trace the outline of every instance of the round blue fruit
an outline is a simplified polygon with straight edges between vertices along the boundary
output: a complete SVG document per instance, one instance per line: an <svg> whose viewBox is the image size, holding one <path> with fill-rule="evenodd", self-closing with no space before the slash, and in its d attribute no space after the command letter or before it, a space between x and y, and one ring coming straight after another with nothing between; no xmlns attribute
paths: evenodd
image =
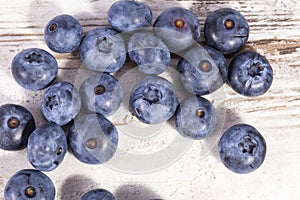
<svg viewBox="0 0 300 200"><path fill-rule="evenodd" d="M206 46L204 47L198 46L189 50L178 63L177 68L180 74L180 79L186 90L190 93L198 95L203 95L212 93L222 87L227 80L228 72L228 68L225 57L221 53L214 49L210 47Z"/></svg>
<svg viewBox="0 0 300 200"><path fill-rule="evenodd" d="M43 96L41 106L41 110L44 116L49 122L53 122L61 126L65 125L71 121L79 112L81 108L81 101L79 93L75 87L70 83L62 81L63 82L58 82L48 87Z"/></svg>
<svg viewBox="0 0 300 200"><path fill-rule="evenodd" d="M211 103L206 99L202 97L198 96L192 96L184 99L179 105L176 111L175 116L175 122L177 131L182 135L188 138L196 140L202 139L207 137L212 134L216 127L217 123L217 118L215 109Z"/></svg>
<svg viewBox="0 0 300 200"><path fill-rule="evenodd" d="M8 181L6 184L4 191L4 200L54 200L55 198L55 187L53 183L49 177L43 173L37 170L29 169L23 169L14 174Z"/></svg>
<svg viewBox="0 0 300 200"><path fill-rule="evenodd" d="M96 190L91 190L85 193L80 199L81 200L116 200L116 199L112 193L107 190L103 189L94 189Z"/></svg>
<svg viewBox="0 0 300 200"><path fill-rule="evenodd" d="M12 151L20 150L26 148L28 142L28 138L35 129L35 122L33 117L31 113L27 109L22 106L14 104L5 104L0 106L0 149Z"/></svg>
<svg viewBox="0 0 300 200"><path fill-rule="evenodd" d="M101 73L92 76L85 80L81 86L79 91L81 96L82 104L87 111L99 113L105 116L111 115L116 112L120 105L122 101L124 94L123 89L121 85L117 79L113 76L107 73Z"/></svg>
<svg viewBox="0 0 300 200"><path fill-rule="evenodd" d="M200 41L200 25L199 21L197 17L194 13L189 10L179 7L174 7L166 10L161 13L158 17L154 23L154 33L162 39L164 43L168 46L170 52L176 52L184 49Z"/></svg>
<svg viewBox="0 0 300 200"><path fill-rule="evenodd" d="M125 42L121 35L116 31L114 29L105 27L100 28L92 29L84 37L80 46L80 57L82 62L84 66L91 70L103 72L107 72L109 73L118 71L124 64L126 59L126 49Z"/></svg>
<svg viewBox="0 0 300 200"><path fill-rule="evenodd" d="M70 128L68 136L68 143L71 150L74 156L80 161L87 164L100 164L104 163L108 161L112 158L116 151L118 144L118 134L117 130L113 124L101 114L88 114L79 117L75 119L73 124Z"/></svg>
<svg viewBox="0 0 300 200"><path fill-rule="evenodd" d="M115 29L120 32L133 30L139 28L148 27L151 25L152 19L152 12L148 5L145 4L145 3L132 0L120 0L112 4L108 11L107 19L110 25Z"/></svg>
<svg viewBox="0 0 300 200"><path fill-rule="evenodd" d="M53 123L47 122L36 129L30 136L28 140L27 155L28 160L32 166L39 170L44 171L50 171L56 169L62 162L67 151L67 140L63 129L59 126Z"/></svg>
<svg viewBox="0 0 300 200"><path fill-rule="evenodd" d="M51 54L44 50L37 48L30 48L22 51L15 55L12 61L11 68L12 74L16 82L25 89L35 91L40 90L45 88L56 78L58 71L58 65L56 60Z"/></svg>
<svg viewBox="0 0 300 200"><path fill-rule="evenodd" d="M61 53L70 53L74 51L79 47L81 40L83 36L83 32L82 27L78 21L73 17L69 15L63 14L65 15L59 15L50 20L47 24L44 30L44 38L47 45L50 49L56 52Z"/></svg>
<svg viewBox="0 0 300 200"><path fill-rule="evenodd" d="M262 135L253 126L246 124L238 124L231 127L224 132L220 140L218 145L218 149L221 160L226 167L230 170L236 173L243 174L249 173L259 168L262 164L264 160L266 153L266 143Z"/></svg>
<svg viewBox="0 0 300 200"><path fill-rule="evenodd" d="M171 56L167 46L163 43L159 37L157 37L151 33L146 31L144 32L138 32L133 34L129 39L128 43L128 47L129 57L138 68L142 72L149 74L159 74L165 71L169 65L171 60Z"/></svg>
<svg viewBox="0 0 300 200"><path fill-rule="evenodd" d="M237 55L231 62L229 67L228 80L230 85L236 92L245 96L258 96L263 94L267 92L271 86L273 79L273 72L272 68L267 59L263 56L255 52L244 52Z"/></svg>
<svg viewBox="0 0 300 200"><path fill-rule="evenodd" d="M175 89L171 83L165 79L159 76L149 75L139 81L132 91L130 97L129 103L130 109L134 115L139 120L144 123L149 124L158 124L166 121L171 118L174 114L176 110L178 104L178 100L175 93Z"/></svg>
<svg viewBox="0 0 300 200"><path fill-rule="evenodd" d="M230 8L223 8L215 11L210 14L207 18L205 22L204 29L204 34L207 45L211 46L219 51L224 54L230 54L236 52L244 46L248 39L249 33L249 27L247 21L242 14L235 10Z"/></svg>

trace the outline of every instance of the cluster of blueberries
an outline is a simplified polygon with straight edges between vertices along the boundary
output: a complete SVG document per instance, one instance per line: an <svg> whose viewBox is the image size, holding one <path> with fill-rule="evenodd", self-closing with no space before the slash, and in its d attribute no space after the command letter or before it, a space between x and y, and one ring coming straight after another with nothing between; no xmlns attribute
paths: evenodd
<svg viewBox="0 0 300 200"><path fill-rule="evenodd" d="M84 35L80 23L70 15L59 15L49 21L44 30L45 43L53 51L59 53L71 53L79 49L81 59L84 66L96 73L84 80L78 91L73 84L64 81L53 83L58 73L58 65L56 59L47 51L36 48L25 49L13 57L11 68L13 77L18 84L26 89L34 91L45 89L41 105L41 111L48 122L36 128L33 115L21 105L7 104L0 106L0 149L13 151L27 148L28 160L35 169L24 169L12 176L5 188L5 200L20 199L41 199L54 200L55 190L52 180L40 171L52 171L61 164L68 148L77 159L86 164L101 164L111 159L116 151L118 143L118 132L114 125L106 118L116 112L123 100L124 92L120 83L112 74L121 69L126 60L127 52L130 59L146 76L136 84L131 93L129 101L129 109L137 119L146 124L157 124L165 122L175 115L176 130L185 137L195 140L204 139L213 133L217 124L217 113L212 103L201 96L213 93L227 83L239 94L250 97L262 95L270 88L273 77L272 68L265 57L255 52L245 52L237 54L228 65L224 55L231 55L241 49L247 41L249 34L248 22L238 11L228 8L219 9L211 13L205 21L204 34L207 46L200 46L200 24L195 14L184 8L176 7L167 9L158 16L152 28L152 12L145 3L128 0L121 0L114 3L109 9L107 18L111 27L103 27L92 29ZM246 124L236 124L225 131L219 142L219 153L222 161L227 168L236 173L249 173L257 169L263 162L266 152L266 145L263 137L254 127ZM177 67L183 87L192 95L179 103L173 85L167 80L157 75L167 70L171 60L171 53L182 56ZM80 200L97 199L116 199L108 190L96 189L83 195ZM67 136L61 126L70 125Z"/></svg>

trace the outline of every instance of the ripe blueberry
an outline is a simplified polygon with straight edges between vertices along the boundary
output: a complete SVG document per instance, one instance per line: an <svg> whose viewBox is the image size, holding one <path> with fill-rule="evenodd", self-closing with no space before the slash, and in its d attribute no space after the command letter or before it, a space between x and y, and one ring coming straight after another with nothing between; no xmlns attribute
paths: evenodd
<svg viewBox="0 0 300 200"><path fill-rule="evenodd" d="M49 177L43 173L37 170L29 169L23 169L14 174L9 180L6 184L4 191L4 200L54 200L55 198L55 187L53 183Z"/></svg>
<svg viewBox="0 0 300 200"><path fill-rule="evenodd" d="M61 81L63 82L58 82L48 87L44 94L42 98L41 110L44 116L49 122L53 122L61 126L65 125L71 121L79 112L81 108L81 101L79 93L75 87L70 83Z"/></svg>
<svg viewBox="0 0 300 200"><path fill-rule="evenodd" d="M205 22L204 29L204 34L207 45L211 46L219 51L224 54L230 54L235 52L239 50L243 46L244 46L247 41L249 34L249 27L247 21L242 14L235 10L230 8L222 8L211 13L207 18Z"/></svg>
<svg viewBox="0 0 300 200"><path fill-rule="evenodd" d="M85 193L80 199L81 200L116 200L116 199L112 193L107 190L103 189L93 189L95 190L91 190Z"/></svg>
<svg viewBox="0 0 300 200"><path fill-rule="evenodd" d="M12 74L16 82L25 89L35 91L43 89L49 85L56 77L58 72L58 65L56 60L51 54L44 50L36 48L30 48L22 51L15 55L15 57L13 58L11 66Z"/></svg>
<svg viewBox="0 0 300 200"><path fill-rule="evenodd" d="M119 0L112 4L113 5L109 8L107 18L110 25L115 29L120 32L133 30L139 28L148 27L151 25L152 19L152 12L148 5L142 2L140 2L133 0Z"/></svg>
<svg viewBox="0 0 300 200"><path fill-rule="evenodd" d="M130 59L135 63L139 70L147 74L159 74L165 71L170 63L171 59L170 53L166 45L157 37L151 33L147 32L139 32L134 34L129 38L128 45L128 50Z"/></svg>
<svg viewBox="0 0 300 200"><path fill-rule="evenodd" d="M27 109L22 106L14 104L7 104L0 106L0 148L4 150L8 150L12 151L19 150L26 148L28 140L29 135L34 131L35 127L35 122L33 117L31 113Z"/></svg>
<svg viewBox="0 0 300 200"><path fill-rule="evenodd" d="M124 94L122 87L118 80L113 76L107 73L101 73L92 76L85 80L81 86L79 91L80 93L83 106L89 111L98 113L102 114L106 116L112 115L119 107L122 101Z"/></svg>
<svg viewBox="0 0 300 200"><path fill-rule="evenodd" d="M260 167L264 160L266 153L266 144L264 139L262 135L253 126L246 124L238 124L231 127L225 131L220 140L218 146L219 153L221 160L226 167L230 170L236 173L243 174L249 173L255 170Z"/></svg>
<svg viewBox="0 0 300 200"><path fill-rule="evenodd" d="M199 21L197 17L194 13L189 10L179 7L174 7L166 10L161 13L158 17L154 23L154 33L160 37L165 43L168 47L171 52L176 52L180 50L184 49L194 44L200 40L200 25Z"/></svg>
<svg viewBox="0 0 300 200"><path fill-rule="evenodd" d="M177 68L180 74L180 79L184 86L187 91L193 94L202 95L208 94L213 92L220 88L223 84L227 81L228 69L226 61L224 57L221 53L214 49L210 47L206 46L203 48L200 46L198 46L189 50L178 63Z"/></svg>
<svg viewBox="0 0 300 200"><path fill-rule="evenodd" d="M96 71L105 72L109 72L109 73L118 71L122 67L125 62L126 56L126 49L124 40L118 32L111 28L100 27L102 28L91 29L84 37L80 46L80 57L83 63L88 69Z"/></svg>
<svg viewBox="0 0 300 200"><path fill-rule="evenodd" d="M271 86L273 79L273 72L272 68L267 59L263 56L255 52L244 52L237 55L231 62L229 67L228 80L231 87L237 92L245 96L258 96L266 93Z"/></svg>
<svg viewBox="0 0 300 200"><path fill-rule="evenodd" d="M87 164L101 164L106 162L112 158L116 151L118 143L118 134L117 130L113 124L101 114L88 114L79 117L75 119L73 124L70 128L68 136L68 143L71 150L74 156L80 161Z"/></svg>
<svg viewBox="0 0 300 200"><path fill-rule="evenodd" d="M197 96L192 96L186 98L179 104L175 114L175 122L177 131L182 135L188 138L197 140L202 139L212 134L217 124L217 118L215 109L211 103L203 97Z"/></svg>
<svg viewBox="0 0 300 200"><path fill-rule="evenodd" d="M56 52L61 53L70 53L76 50L79 46L83 35L83 31L81 26L79 22L73 17L69 15L59 15L50 20L46 26L44 30L44 38L46 43L50 49Z"/></svg>
<svg viewBox="0 0 300 200"><path fill-rule="evenodd" d="M131 93L129 102L130 108L134 115L142 122L149 124L156 124L164 122L171 118L174 114L176 110L178 104L178 100L175 93L175 89L171 83L164 78L152 75L149 75L144 78L138 82L134 88Z"/></svg>
<svg viewBox="0 0 300 200"><path fill-rule="evenodd" d="M30 136L28 140L27 155L28 160L32 166L39 170L44 171L49 171L53 170L59 166L62 162L67 151L67 140L63 129L59 126L53 123L47 122L36 129Z"/></svg>

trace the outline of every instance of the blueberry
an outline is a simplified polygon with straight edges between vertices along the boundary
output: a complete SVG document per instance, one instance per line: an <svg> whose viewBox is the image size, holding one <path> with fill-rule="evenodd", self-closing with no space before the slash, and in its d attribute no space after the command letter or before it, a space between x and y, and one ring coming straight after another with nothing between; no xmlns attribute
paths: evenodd
<svg viewBox="0 0 300 200"><path fill-rule="evenodd" d="M231 127L224 132L220 140L218 145L218 149L221 160L226 167L230 170L236 173L243 174L249 173L255 170L260 167L264 160L266 153L266 144L264 139L262 135L253 126L245 124L238 124Z"/></svg>
<svg viewBox="0 0 300 200"><path fill-rule="evenodd" d="M217 124L217 120L215 108L213 106L208 100L202 97L198 96L192 96L184 99L179 105L176 111L175 116L175 122L177 131L182 135L188 138L196 140L202 139L212 134Z"/></svg>
<svg viewBox="0 0 300 200"><path fill-rule="evenodd" d="M35 130L35 122L33 117L31 113L27 109L22 106L14 104L5 104L0 107L0 149L13 151L20 150L26 148L28 140L29 135Z"/></svg>
<svg viewBox="0 0 300 200"><path fill-rule="evenodd" d="M48 87L44 94L42 98L41 110L44 116L49 122L53 122L61 126L65 125L71 121L79 112L81 107L81 101L80 96L76 88L70 83L62 81L63 82L58 82Z"/></svg>
<svg viewBox="0 0 300 200"><path fill-rule="evenodd" d="M244 46L248 39L249 33L249 27L247 21L242 14L235 10L230 8L222 8L211 13L207 18L205 22L204 29L204 34L207 45L211 46L219 51L224 54L230 54L235 52L239 50L243 46Z"/></svg>
<svg viewBox="0 0 300 200"><path fill-rule="evenodd" d="M80 56L83 63L87 68L95 71L108 72L116 72L124 65L126 57L126 51L125 42L119 33L110 28L102 27L100 28L92 29L84 37L80 46Z"/></svg>
<svg viewBox="0 0 300 200"><path fill-rule="evenodd" d="M264 94L271 86L273 79L273 71L267 59L263 56L255 52L244 52L237 55L231 62L229 67L228 80L231 87L237 92L245 96L258 96Z"/></svg>
<svg viewBox="0 0 300 200"><path fill-rule="evenodd" d="M159 74L165 71L170 63L171 57L167 47L160 39L151 33L147 32L140 32L133 34L130 38L128 42L128 50L130 59L137 65L139 70L147 74Z"/></svg>
<svg viewBox="0 0 300 200"><path fill-rule="evenodd" d="M198 19L196 15L192 12L186 9L179 7L174 7L166 10L161 13L158 17L154 23L154 33L160 37L166 44L171 52L176 52L180 50L184 49L192 45L200 40L200 24Z"/></svg>
<svg viewBox="0 0 300 200"><path fill-rule="evenodd" d="M79 117L74 120L74 124L70 128L68 136L68 143L71 150L74 156L80 161L87 164L101 164L106 162L112 158L116 151L118 143L118 134L117 130L113 124L101 114L88 114Z"/></svg>
<svg viewBox="0 0 300 200"><path fill-rule="evenodd" d="M206 46L203 49L200 45L189 50L178 63L177 68L180 74L180 79L187 91L193 94L202 95L212 93L217 90L227 81L228 69L227 65L226 60L222 54L216 50L210 47Z"/></svg>
<svg viewBox="0 0 300 200"><path fill-rule="evenodd" d="M178 100L175 93L175 89L171 83L165 79L161 77L152 75L148 75L137 83L137 84L132 91L130 95L129 105L131 110L138 120L147 124L156 124L164 122L171 118L174 114L176 110L178 104Z"/></svg>
<svg viewBox="0 0 300 200"><path fill-rule="evenodd" d="M85 108L90 111L102 114L106 116L112 115L119 107L122 101L124 94L123 89L121 85L117 79L113 76L107 73L101 73L92 76L85 80L81 86L79 91L81 96L82 103Z"/></svg>
<svg viewBox="0 0 300 200"><path fill-rule="evenodd" d="M58 65L56 60L51 54L44 50L36 48L30 48L22 51L15 55L12 61L11 68L13 77L18 84L24 88L30 90L35 91L43 89L49 85L56 77L58 72Z"/></svg>
<svg viewBox="0 0 300 200"><path fill-rule="evenodd" d="M112 193L107 190L103 189L93 189L95 190L91 190L85 193L80 199L81 200L116 200L116 199Z"/></svg>
<svg viewBox="0 0 300 200"><path fill-rule="evenodd" d="M47 24L44 30L44 38L47 45L50 49L56 52L61 53L70 53L74 51L79 47L81 40L83 36L83 32L82 27L78 21L73 17L69 15L63 14L64 15L59 15L50 20Z"/></svg>
<svg viewBox="0 0 300 200"><path fill-rule="evenodd" d="M28 159L32 166L39 170L44 171L49 171L53 170L58 167L61 162L62 162L67 151L67 140L63 129L59 126L53 123L47 122L36 129L30 136L28 140L27 155Z"/></svg>
<svg viewBox="0 0 300 200"><path fill-rule="evenodd" d="M4 191L4 199L7 200L54 200L55 198L55 187L53 183L49 177L43 173L37 170L29 169L23 169L14 174L8 181L6 184Z"/></svg>
<svg viewBox="0 0 300 200"><path fill-rule="evenodd" d="M120 0L112 4L108 11L107 19L110 25L115 29L120 32L133 30L139 28L148 27L151 25L152 19L152 12L148 5L144 4L146 3L139 2L132 0Z"/></svg>

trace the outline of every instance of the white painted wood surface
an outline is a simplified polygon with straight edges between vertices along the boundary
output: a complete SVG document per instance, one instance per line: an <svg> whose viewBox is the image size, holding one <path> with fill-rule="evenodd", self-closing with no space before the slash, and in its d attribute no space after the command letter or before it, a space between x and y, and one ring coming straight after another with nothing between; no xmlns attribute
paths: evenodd
<svg viewBox="0 0 300 200"><path fill-rule="evenodd" d="M299 0L225 0L215 1L211 0L203 1L150 0L145 2L152 8L154 20L164 9L175 6L179 6L192 10L198 17L202 26L207 15L214 10L224 7L229 7L239 10L249 22L251 32L249 40L245 49L253 49L266 56L269 60L274 70L274 81L270 90L263 96L252 98L248 98L235 94L227 85L223 88L226 95L221 104L222 110L226 112L225 122L221 127L222 131L236 123L248 123L254 126L262 133L267 143L267 155L264 163L257 171L246 175L237 175L226 169L220 161L216 147L209 149L215 144L219 134L205 141L189 143L185 140L181 140L176 151L164 153L166 163L158 167L164 167L153 172L134 174L114 169L109 165L103 165L91 166L83 164L76 160L72 154L68 153L62 165L54 171L46 173L55 183L58 200L76 200L86 191L97 188L106 188L116 195L119 200L173 199L177 200L188 199L199 200L224 199L228 200L247 199L255 200L260 199L268 200L281 199L295 200L300 198L300 141L299 137L300 127L300 8ZM0 97L0 104L11 103L21 104L32 112L38 125L42 124L44 120L39 109L43 91L35 92L26 91L15 83L10 72L10 64L14 55L23 49L31 47L38 47L48 50L57 58L59 65L59 75L57 79L73 82L77 80L81 65L78 55L61 55L50 51L46 45L43 39L43 29L48 20L59 14L65 13L72 15L78 19L83 26L85 32L95 27L108 25L106 18L107 10L114 1L86 0L79 1L71 0L58 1L34 0L0 0L0 15ZM120 144L124 147L123 151L128 152L139 153L146 156L174 144L175 132L170 122L161 128L166 131L165 136L158 132L154 139L140 138L128 140L129 135L123 134L124 128L137 127L141 130L147 129L130 117L124 120L130 125L125 125L119 122L117 116L109 118L116 124L120 134ZM3 189L10 176L19 170L26 168L32 168L26 158L26 150L18 152L8 152L0 150L0 199L3 199ZM131 166L141 169L145 163L138 157L134 160L127 159L122 163L118 163L119 168ZM128 66L115 75L120 78L125 76L131 64L127 62ZM150 156L150 160L156 161L161 159L158 154L157 157ZM176 65L178 58L173 58L172 67ZM181 151L186 144L190 147Z"/></svg>

